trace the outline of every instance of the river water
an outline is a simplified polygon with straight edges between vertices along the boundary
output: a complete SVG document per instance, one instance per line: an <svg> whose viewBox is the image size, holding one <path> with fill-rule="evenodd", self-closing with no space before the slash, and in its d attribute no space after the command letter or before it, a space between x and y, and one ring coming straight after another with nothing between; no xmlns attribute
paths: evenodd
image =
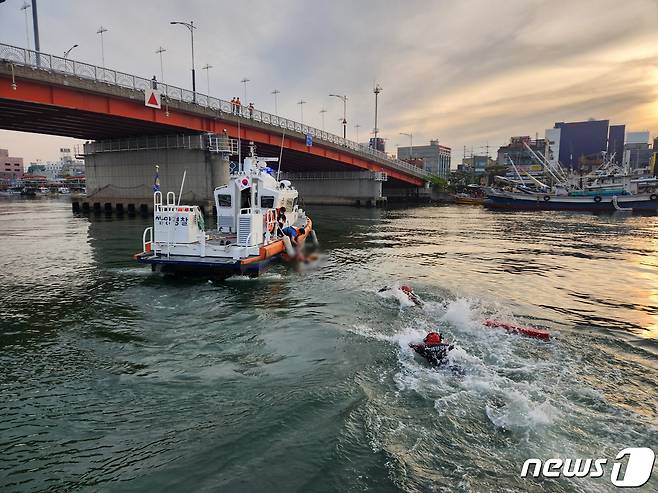
<svg viewBox="0 0 658 493"><path fill-rule="evenodd" d="M134 263L130 256L140 249L145 219L73 216L66 200L1 200L0 215L2 268L0 272L0 491L304 491L478 491L587 492L614 491L607 472L603 478L521 479L521 466L527 458L613 458L624 447L656 446L658 439L658 217L568 213L500 213L469 206L421 207L399 209L309 208L324 250L319 261L298 271L277 264L259 279L232 278L225 282L165 279ZM457 347L450 353L450 368L435 370L416 360L406 344L437 328ZM482 320L492 317L544 328L557 336L547 343L483 327ZM381 287L409 283L426 302L422 309L376 291ZM657 491L657 472L642 491Z"/></svg>

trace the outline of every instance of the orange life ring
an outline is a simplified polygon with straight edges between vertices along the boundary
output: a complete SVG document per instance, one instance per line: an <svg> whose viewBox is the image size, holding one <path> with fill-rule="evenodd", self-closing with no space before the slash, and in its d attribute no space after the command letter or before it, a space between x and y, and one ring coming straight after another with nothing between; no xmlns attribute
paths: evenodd
<svg viewBox="0 0 658 493"><path fill-rule="evenodd" d="M273 232L275 227L276 221L276 215L273 209L269 209L266 214L265 218L267 230L271 233Z"/></svg>

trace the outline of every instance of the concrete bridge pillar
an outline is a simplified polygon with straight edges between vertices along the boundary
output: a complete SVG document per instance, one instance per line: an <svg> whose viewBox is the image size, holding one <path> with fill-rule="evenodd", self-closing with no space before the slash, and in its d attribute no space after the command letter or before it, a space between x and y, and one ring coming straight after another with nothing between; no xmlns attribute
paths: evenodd
<svg viewBox="0 0 658 493"><path fill-rule="evenodd" d="M201 205L207 213L212 213L214 187L226 184L229 178L229 165L227 156L209 151L203 133L193 135L175 135L140 137L127 139L89 142L84 145L84 154L86 173L87 201L90 205L103 204L104 209L123 210L152 210L153 190L157 168L161 189L165 193L171 190L178 195L184 170L186 175L181 201L190 204Z"/></svg>
<svg viewBox="0 0 658 493"><path fill-rule="evenodd" d="M382 194L382 184L385 179L385 174L366 171L357 171L353 172L296 172L282 173L282 179L290 180L292 184L299 192L302 203L306 204L327 205L353 205L371 207L380 207L386 203L386 198Z"/></svg>

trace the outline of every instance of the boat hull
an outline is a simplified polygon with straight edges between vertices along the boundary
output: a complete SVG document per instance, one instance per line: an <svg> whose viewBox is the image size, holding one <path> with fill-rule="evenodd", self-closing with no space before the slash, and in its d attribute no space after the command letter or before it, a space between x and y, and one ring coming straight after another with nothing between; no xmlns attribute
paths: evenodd
<svg viewBox="0 0 658 493"><path fill-rule="evenodd" d="M639 212L658 212L658 199L654 194L648 195L626 195L616 197L617 207L612 196L580 196L576 197L566 196L532 195L508 193L488 194L484 205L489 208L494 209L521 210L557 210L603 212L614 212L618 210L628 209Z"/></svg>

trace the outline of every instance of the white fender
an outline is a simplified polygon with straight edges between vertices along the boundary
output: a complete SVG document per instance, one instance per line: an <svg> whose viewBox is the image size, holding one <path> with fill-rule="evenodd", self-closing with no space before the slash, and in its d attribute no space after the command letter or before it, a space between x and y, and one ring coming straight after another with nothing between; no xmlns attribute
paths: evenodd
<svg viewBox="0 0 658 493"><path fill-rule="evenodd" d="M295 249L293 248L292 243L289 237L284 235L283 240L286 252L291 258L296 256L295 255Z"/></svg>

